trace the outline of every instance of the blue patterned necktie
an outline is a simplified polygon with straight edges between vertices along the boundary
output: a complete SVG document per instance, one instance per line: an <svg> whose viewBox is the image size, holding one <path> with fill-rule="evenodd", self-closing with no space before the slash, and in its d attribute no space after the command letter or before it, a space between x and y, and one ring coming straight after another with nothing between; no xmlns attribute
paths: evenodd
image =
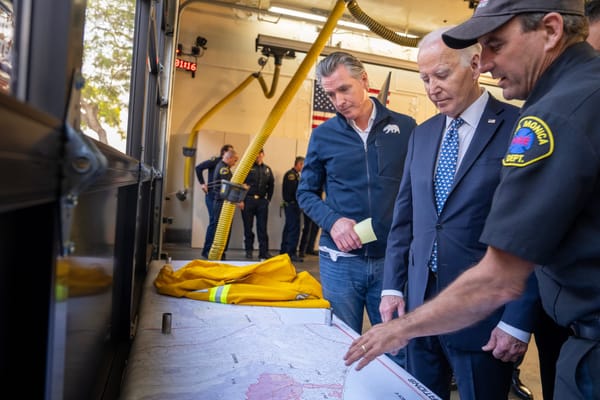
<svg viewBox="0 0 600 400"><path fill-rule="evenodd" d="M451 187L453 183L457 165L459 144L458 129L465 121L461 118L456 118L451 123L447 131L442 143L434 180L434 188L437 214L440 215ZM437 272L437 241L435 241L433 247L430 262L430 267L432 271Z"/></svg>

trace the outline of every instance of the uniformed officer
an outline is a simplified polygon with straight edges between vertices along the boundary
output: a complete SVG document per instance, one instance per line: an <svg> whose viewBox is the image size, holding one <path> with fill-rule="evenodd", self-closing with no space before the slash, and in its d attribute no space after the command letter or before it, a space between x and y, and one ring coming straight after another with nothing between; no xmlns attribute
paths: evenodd
<svg viewBox="0 0 600 400"><path fill-rule="evenodd" d="M508 151L502 161L503 173L480 241L489 245L486 254L479 263L465 272L441 294L416 310L397 319L375 326L353 342L345 357L347 366L360 359L356 369L361 369L380 354L404 347L411 338L454 331L480 320L501 305L515 298L522 292L529 275L535 270L543 306L547 314L560 325L571 329L572 334L562 346L557 364L554 399L600 399L600 206L600 115L597 110L600 98L600 56L587 41L588 22L584 15L584 0L491 0L481 2L470 20L444 33L444 42L451 47L462 48L479 41L483 47L480 70L498 79L505 99L525 99ZM493 354L502 360L505 354Z"/></svg>
<svg viewBox="0 0 600 400"><path fill-rule="evenodd" d="M253 250L254 241L253 224L254 219L256 216L256 234L259 244L259 259L270 259L267 229L268 215L268 207L269 203L272 198L274 189L274 179L272 171L270 167L264 163L264 150L261 149L253 166L246 177L245 183L249 188L244 201L240 203L242 214L244 229L244 242L246 254L246 258L251 259Z"/></svg>
<svg viewBox="0 0 600 400"><path fill-rule="evenodd" d="M304 157L298 155L295 159L294 166L284 174L282 188L283 205L285 216L285 222L282 234L280 254L287 253L290 257L292 261L303 262L302 258L297 256L297 250L300 233L300 226L301 210L296 199L296 193L301 172L304 162Z"/></svg>
<svg viewBox="0 0 600 400"><path fill-rule="evenodd" d="M232 148L224 153L223 158L216 166L215 169L212 182L216 191L215 200L213 206L213 212L214 218L210 222L207 230L204 247L203 248L202 255L207 258L214 239L219 218L224 201L224 199L219 196L219 189L223 180L231 181L233 174L231 169L238 160L237 152ZM229 236L222 255L222 260L226 259L225 252L228 247L229 241Z"/></svg>
<svg viewBox="0 0 600 400"><path fill-rule="evenodd" d="M224 144L221 149L219 157L214 156L196 165L195 170L196 175L202 190L205 194L205 202L209 216L209 225L217 222L214 220L215 216L213 211L216 194L219 190L218 185L214 185L213 181L215 168L219 162L223 159L223 155L228 151L234 147L229 144ZM208 226L207 229L207 233L205 236L205 241L204 248L206 248L206 240L208 237ZM204 179L204 171L207 170L207 180ZM204 258L208 255L203 253Z"/></svg>

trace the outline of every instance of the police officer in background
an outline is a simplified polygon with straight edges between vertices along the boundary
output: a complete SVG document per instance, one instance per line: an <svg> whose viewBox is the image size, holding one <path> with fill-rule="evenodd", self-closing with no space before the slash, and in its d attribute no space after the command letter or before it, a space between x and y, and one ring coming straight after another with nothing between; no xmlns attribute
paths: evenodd
<svg viewBox="0 0 600 400"><path fill-rule="evenodd" d="M196 165L195 170L196 175L202 190L205 194L205 202L209 216L209 224L207 228L207 233L205 236L205 241L204 248L206 248L206 241L209 237L208 227L212 224L214 225L217 222L213 220L219 217L214 215L213 211L216 194L219 190L219 186L214 184L213 179L214 179L215 169L218 163L222 160L225 153L234 147L230 144L224 144L221 149L219 157L214 156ZM204 171L207 170L207 180L204 179ZM203 253L204 258L208 255Z"/></svg>
<svg viewBox="0 0 600 400"><path fill-rule="evenodd" d="M213 178L212 180L215 188L215 199L212 212L214 216L207 229L204 247L203 248L202 255L207 259L211 248L224 201L224 199L220 197L220 193L219 189L223 180L230 181L233 174L231 170L238 160L237 152L232 148L224 153L222 160L219 161L215 168ZM226 260L225 251L227 250L229 242L229 236L222 255L222 260Z"/></svg>
<svg viewBox="0 0 600 400"><path fill-rule="evenodd" d="M315 245L318 231L319 227L307 214L303 212L303 226L299 245L298 254L301 259L306 255L313 255L317 256L320 254L314 249Z"/></svg>
<svg viewBox="0 0 600 400"><path fill-rule="evenodd" d="M302 258L297 256L296 252L300 233L300 220L302 212L296 200L296 193L300 177L300 173L304 163L304 157L298 155L295 159L294 166L284 174L282 188L283 205L285 216L285 223L282 234L281 247L280 254L288 253L292 261L303 262Z"/></svg>
<svg viewBox="0 0 600 400"><path fill-rule="evenodd" d="M259 259L267 259L272 257L269 253L267 228L269 203L272 198L274 189L274 179L272 171L270 167L264 163L264 149L261 149L253 166L247 176L245 183L249 188L244 201L240 203L242 214L244 229L244 244L247 259L252 259L253 255L254 236L253 229L253 221L256 216L256 234L259 244Z"/></svg>

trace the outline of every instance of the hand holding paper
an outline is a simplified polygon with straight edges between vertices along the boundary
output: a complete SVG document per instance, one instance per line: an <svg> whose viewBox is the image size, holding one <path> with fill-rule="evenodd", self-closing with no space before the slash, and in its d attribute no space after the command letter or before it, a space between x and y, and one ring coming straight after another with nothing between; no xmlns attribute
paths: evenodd
<svg viewBox="0 0 600 400"><path fill-rule="evenodd" d="M356 224L353 228L361 240L362 244L366 244L371 242L377 240L377 238L374 232L372 225L372 218L368 218Z"/></svg>

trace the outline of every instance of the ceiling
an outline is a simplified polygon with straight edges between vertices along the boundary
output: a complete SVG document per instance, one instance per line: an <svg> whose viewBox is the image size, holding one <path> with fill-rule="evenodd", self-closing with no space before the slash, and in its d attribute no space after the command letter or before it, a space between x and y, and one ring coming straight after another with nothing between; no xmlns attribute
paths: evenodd
<svg viewBox="0 0 600 400"><path fill-rule="evenodd" d="M355 0L360 9L371 18L390 29L399 32L403 32L421 36L431 31L444 26L457 24L469 18L473 12L473 4L477 4L477 0ZM336 4L336 0L189 0L182 0L181 5L193 7L201 7L201 3L208 3L218 5L226 5L240 8L250 11L265 11L272 5L325 15L331 11ZM344 18L355 20L347 9Z"/></svg>

